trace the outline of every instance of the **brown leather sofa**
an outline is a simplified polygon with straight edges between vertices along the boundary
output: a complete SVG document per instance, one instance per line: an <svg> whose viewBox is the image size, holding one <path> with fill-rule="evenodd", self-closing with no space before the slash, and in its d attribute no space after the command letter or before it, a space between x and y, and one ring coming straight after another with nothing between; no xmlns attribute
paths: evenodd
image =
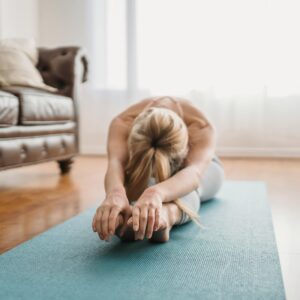
<svg viewBox="0 0 300 300"><path fill-rule="evenodd" d="M62 173L67 173L70 169L72 158L79 152L79 139L78 130L79 126L77 97L79 85L87 80L87 70L88 64L85 56L81 49L77 47L63 47L53 49L39 48L39 61L37 67L41 74L45 83L58 89L58 92L53 93L44 91L39 89L15 86L0 88L0 170L29 165L36 163L54 160L58 162Z"/></svg>

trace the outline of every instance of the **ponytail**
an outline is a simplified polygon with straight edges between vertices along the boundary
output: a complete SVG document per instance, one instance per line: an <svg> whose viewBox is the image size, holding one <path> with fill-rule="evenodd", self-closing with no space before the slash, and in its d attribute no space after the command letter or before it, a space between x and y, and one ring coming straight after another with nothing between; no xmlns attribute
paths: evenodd
<svg viewBox="0 0 300 300"><path fill-rule="evenodd" d="M157 150L154 157L155 157L155 165L156 169L155 176L154 176L157 183L165 180L171 176L171 167L167 155L165 154L161 151ZM173 202L184 212L200 227L202 227L200 220L199 214L186 205L180 198L179 198L172 201Z"/></svg>
<svg viewBox="0 0 300 300"><path fill-rule="evenodd" d="M145 189L146 189L148 181L152 174L153 158L155 152L153 148L149 148L146 152L139 152L132 156L129 161L125 169L126 178L125 179L125 187L127 192L127 196L130 201L136 201Z"/></svg>
<svg viewBox="0 0 300 300"><path fill-rule="evenodd" d="M143 156L141 154L138 160L137 156L131 158L126 168L127 178L125 186L127 187L127 195L129 199L133 199L137 200L142 193L147 187L148 181L154 172L154 176L156 183L162 182L171 176L172 172L169 160L166 154L159 149L155 149L154 147L150 147ZM186 205L180 198L179 198L172 201L196 223L200 227L202 227L200 220L199 214Z"/></svg>

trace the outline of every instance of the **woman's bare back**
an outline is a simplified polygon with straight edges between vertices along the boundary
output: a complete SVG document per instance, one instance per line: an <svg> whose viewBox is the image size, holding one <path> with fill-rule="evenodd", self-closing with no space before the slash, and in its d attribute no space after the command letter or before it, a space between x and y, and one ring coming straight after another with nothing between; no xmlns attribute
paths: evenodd
<svg viewBox="0 0 300 300"><path fill-rule="evenodd" d="M136 117L143 111L151 107L161 107L169 109L173 111L179 115L183 120L188 127L193 123L198 123L198 126L203 127L208 124L208 121L202 112L194 106L193 106L191 102L185 99L180 98L176 97L164 96L159 97L154 97L145 99L129 107L118 116L120 117L131 125Z"/></svg>

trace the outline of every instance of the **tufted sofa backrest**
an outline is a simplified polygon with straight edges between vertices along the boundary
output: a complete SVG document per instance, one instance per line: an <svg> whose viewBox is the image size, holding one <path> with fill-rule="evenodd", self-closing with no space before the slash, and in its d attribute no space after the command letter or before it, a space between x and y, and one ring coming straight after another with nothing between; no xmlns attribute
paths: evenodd
<svg viewBox="0 0 300 300"><path fill-rule="evenodd" d="M61 47L52 49L54 48L49 49L45 48L39 48L39 59L37 67L41 74L45 83L58 89L59 94L67 96L73 98L74 88L76 83L75 81L78 76L75 76L82 72L82 74L79 78L80 81L83 82L87 81L88 65L86 57L82 51L79 47Z"/></svg>

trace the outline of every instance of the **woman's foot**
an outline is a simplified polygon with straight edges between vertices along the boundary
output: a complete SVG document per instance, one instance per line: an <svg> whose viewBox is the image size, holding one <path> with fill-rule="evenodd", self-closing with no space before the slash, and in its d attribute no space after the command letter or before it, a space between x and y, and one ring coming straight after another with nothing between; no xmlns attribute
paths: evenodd
<svg viewBox="0 0 300 300"><path fill-rule="evenodd" d="M150 241L161 242L165 242L169 240L169 231L170 231L172 227L170 224L169 218L168 215L168 209L163 204L162 212L160 218L158 227L157 231L153 231L152 236L153 237L149 238ZM134 236L135 234L135 232L133 230L132 218L130 218L128 224L128 225L132 230Z"/></svg>
<svg viewBox="0 0 300 300"><path fill-rule="evenodd" d="M119 221L117 226L116 227L115 233L121 240L126 241L134 241L134 232L132 226L127 225L123 235L121 237L120 232L120 231L122 227L123 223L123 218L120 214L118 218Z"/></svg>
<svg viewBox="0 0 300 300"><path fill-rule="evenodd" d="M173 225L177 224L181 218L182 214L181 209L174 203L165 203L162 207L162 211L159 222L158 228L155 232L153 230L152 237L148 239L153 242L167 242L169 239L169 235L171 228L172 230ZM127 228L126 233L130 238L130 240L134 240L135 238L135 233L133 230L132 218L130 218L128 224L129 228Z"/></svg>
<svg viewBox="0 0 300 300"><path fill-rule="evenodd" d="M181 211L178 206L174 203L169 203L167 204L163 204L161 218L160 218L158 230L153 232L152 236L149 240L153 242L157 242L161 243L169 241L169 238L170 232L172 228L181 218Z"/></svg>
<svg viewBox="0 0 300 300"><path fill-rule="evenodd" d="M167 242L169 239L169 234L172 227L172 226L169 219L168 213L168 209L165 204L164 206L163 204L162 213L159 222L158 228L155 232L154 230L152 236L149 240L153 242L158 242L162 243L163 242Z"/></svg>

